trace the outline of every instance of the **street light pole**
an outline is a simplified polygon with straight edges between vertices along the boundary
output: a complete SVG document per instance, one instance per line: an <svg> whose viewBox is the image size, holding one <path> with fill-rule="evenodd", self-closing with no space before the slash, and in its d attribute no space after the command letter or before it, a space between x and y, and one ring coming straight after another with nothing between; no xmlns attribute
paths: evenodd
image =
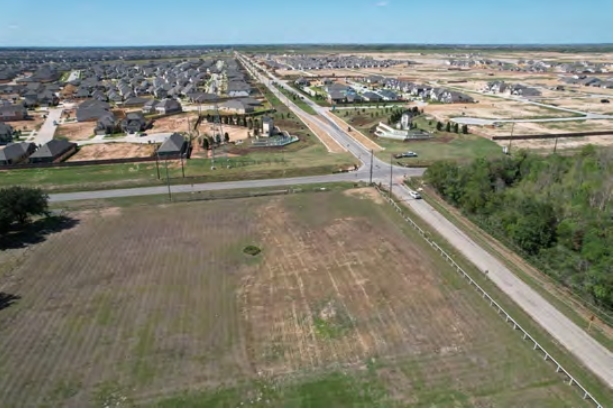
<svg viewBox="0 0 616 409"><path fill-rule="evenodd" d="M556 137L555 141L554 150L553 148L553 153L556 153L557 145L558 141L558 137Z"/></svg>

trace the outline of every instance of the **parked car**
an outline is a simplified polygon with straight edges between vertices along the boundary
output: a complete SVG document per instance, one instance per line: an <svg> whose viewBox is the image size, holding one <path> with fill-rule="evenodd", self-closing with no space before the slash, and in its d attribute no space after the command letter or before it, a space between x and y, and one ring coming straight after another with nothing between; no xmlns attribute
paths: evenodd
<svg viewBox="0 0 616 409"><path fill-rule="evenodd" d="M414 152L410 151L408 152L407 152L395 155L393 156L397 159L405 158L409 158L418 157L418 154Z"/></svg>
<svg viewBox="0 0 616 409"><path fill-rule="evenodd" d="M140 136L147 136L147 133L143 132L138 135Z"/></svg>

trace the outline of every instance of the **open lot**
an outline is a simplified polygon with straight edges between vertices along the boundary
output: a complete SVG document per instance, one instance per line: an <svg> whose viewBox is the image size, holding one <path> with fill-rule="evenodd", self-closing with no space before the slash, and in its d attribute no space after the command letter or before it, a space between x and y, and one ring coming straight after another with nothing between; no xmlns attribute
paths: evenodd
<svg viewBox="0 0 616 409"><path fill-rule="evenodd" d="M78 152L70 157L67 162L85 161L89 160L110 159L145 157L149 157L153 155L158 145L122 143L106 143L104 144L100 144L84 145L79 148Z"/></svg>
<svg viewBox="0 0 616 409"><path fill-rule="evenodd" d="M608 103L601 103L605 98L598 98L562 98L538 100L538 102L555 105L554 106L579 110L583 112L588 112L598 114L613 114L613 99L607 97Z"/></svg>
<svg viewBox="0 0 616 409"><path fill-rule="evenodd" d="M57 232L1 272L0 290L21 298L0 312L0 363L0 401L7 406L261 406L584 406L584 402L468 285L417 236L401 224L402 220L369 189L276 197L90 210L72 213L73 226ZM253 258L242 253L246 245L257 245L263 252Z"/></svg>
<svg viewBox="0 0 616 409"><path fill-rule="evenodd" d="M38 114L30 113L31 117L30 119L17 121L6 121L5 123L11 126L16 130L24 132L35 130L39 130L44 122L42 115Z"/></svg>
<svg viewBox="0 0 616 409"><path fill-rule="evenodd" d="M191 130L197 120L198 116L196 112L189 112L162 117L154 119L153 126L146 131L149 133L157 133L180 132L189 132L189 122Z"/></svg>
<svg viewBox="0 0 616 409"><path fill-rule="evenodd" d="M55 131L54 137L65 137L72 141L80 141L88 139L94 135L94 130L96 126L96 122L75 122L69 123L62 124L57 127Z"/></svg>
<svg viewBox="0 0 616 409"><path fill-rule="evenodd" d="M222 127L222 132L228 134L231 142L248 139L248 133L251 132L247 127L231 125L216 125L203 120L200 124L198 128L201 135L215 135L218 131L218 126Z"/></svg>

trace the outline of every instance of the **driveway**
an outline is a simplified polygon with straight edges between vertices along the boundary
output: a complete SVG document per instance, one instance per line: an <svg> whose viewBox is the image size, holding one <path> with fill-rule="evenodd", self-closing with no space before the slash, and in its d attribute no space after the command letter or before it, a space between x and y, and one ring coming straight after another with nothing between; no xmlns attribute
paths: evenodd
<svg viewBox="0 0 616 409"><path fill-rule="evenodd" d="M38 145L42 145L52 140L56 129L58 125L54 125L54 121L59 122L63 108L50 108L48 111L46 120L41 127L36 136L28 139L29 142L33 142Z"/></svg>

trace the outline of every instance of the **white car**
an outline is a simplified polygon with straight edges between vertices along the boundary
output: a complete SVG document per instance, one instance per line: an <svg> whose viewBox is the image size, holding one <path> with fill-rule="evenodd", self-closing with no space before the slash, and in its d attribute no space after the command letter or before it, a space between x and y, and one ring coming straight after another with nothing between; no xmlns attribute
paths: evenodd
<svg viewBox="0 0 616 409"><path fill-rule="evenodd" d="M410 189L409 194L413 199L421 199L421 197L420 193L416 191L411 190Z"/></svg>

